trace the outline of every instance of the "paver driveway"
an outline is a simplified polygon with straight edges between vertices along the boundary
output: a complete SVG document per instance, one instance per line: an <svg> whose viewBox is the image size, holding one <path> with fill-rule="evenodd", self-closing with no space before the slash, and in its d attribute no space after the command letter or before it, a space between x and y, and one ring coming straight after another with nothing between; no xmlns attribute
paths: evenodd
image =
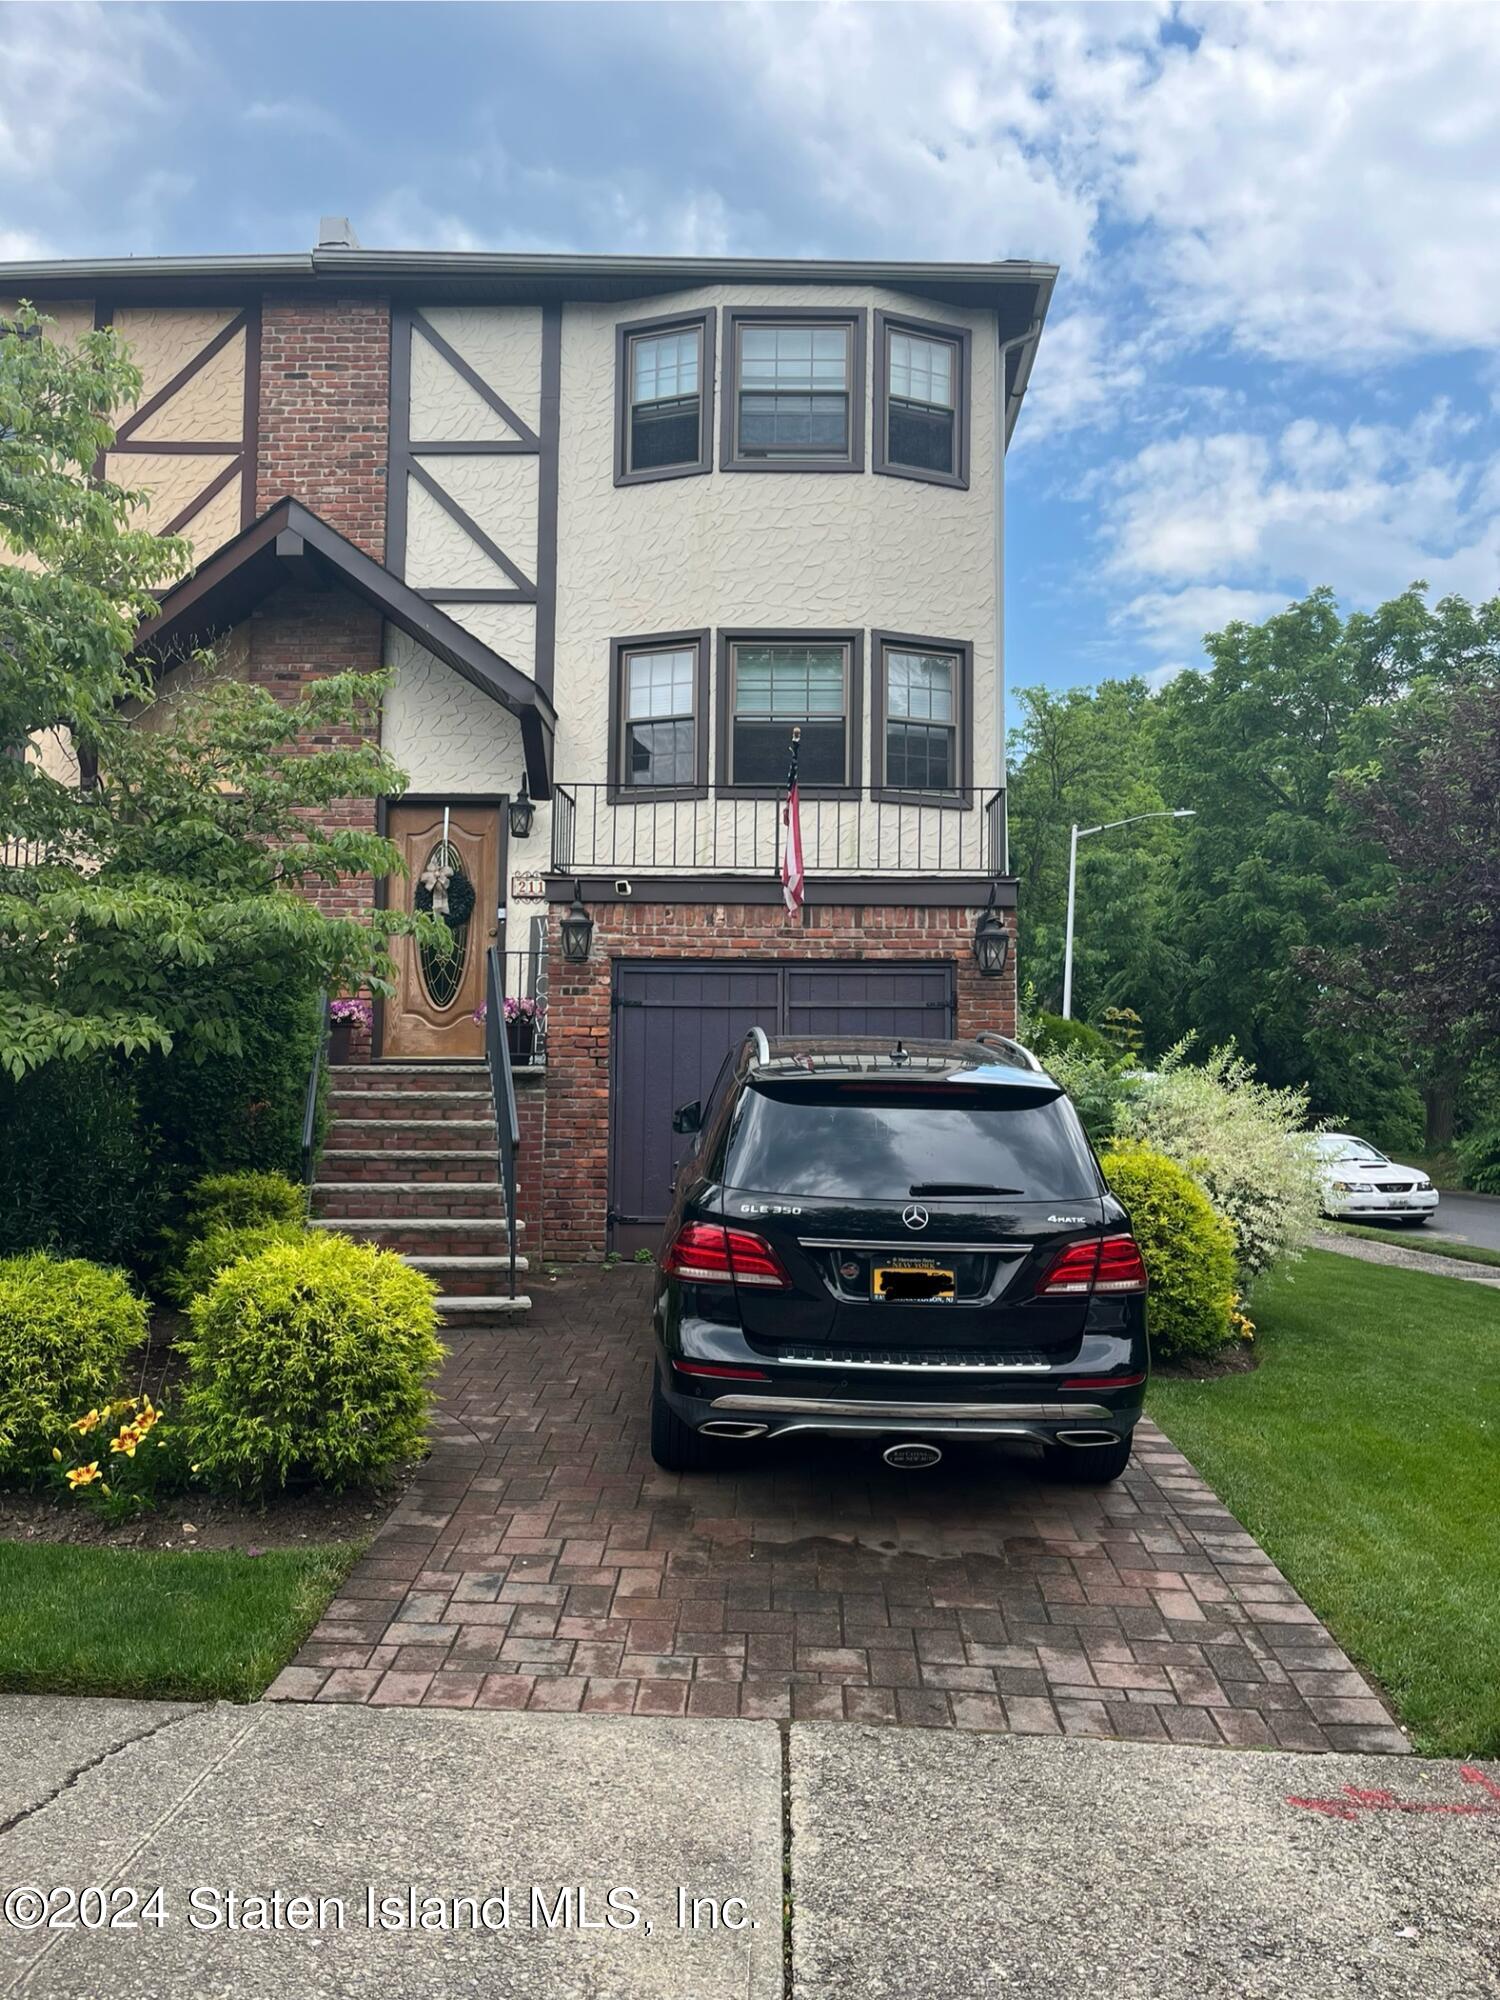
<svg viewBox="0 0 1500 2000"><path fill-rule="evenodd" d="M302 1651L269 1691L277 1699L889 1722L1297 1749L1400 1751L1408 1747L1380 1700L1256 1543L1155 1428L1143 1425L1131 1473L1103 1491L1043 1482L1033 1460L977 1445L951 1453L934 1472L894 1472L863 1442L805 1441L747 1456L743 1472L678 1478L655 1469L647 1449L648 1273L627 1267L572 1275L544 1288L525 1323L453 1335L431 1457Z"/></svg>

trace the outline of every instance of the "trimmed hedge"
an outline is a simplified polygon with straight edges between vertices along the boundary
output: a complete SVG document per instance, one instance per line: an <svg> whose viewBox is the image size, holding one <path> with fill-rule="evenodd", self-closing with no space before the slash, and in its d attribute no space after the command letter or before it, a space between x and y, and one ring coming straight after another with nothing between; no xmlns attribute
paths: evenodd
<svg viewBox="0 0 1500 2000"><path fill-rule="evenodd" d="M0 1261L0 1478L29 1478L52 1466L52 1454L71 1421L118 1395L126 1358L147 1338L147 1310L122 1273L81 1259L60 1259L39 1252Z"/></svg>
<svg viewBox="0 0 1500 2000"><path fill-rule="evenodd" d="M225 1489L259 1493L309 1481L335 1490L373 1482L391 1467L422 1452L430 1401L429 1383L445 1352L436 1337L435 1285L396 1256L328 1232L310 1232L303 1241L281 1243L223 1269L190 1306L192 1337L180 1344L190 1368L182 1409L196 1471L206 1484Z"/></svg>
<svg viewBox="0 0 1500 2000"><path fill-rule="evenodd" d="M217 1223L189 1241L175 1270L168 1276L167 1289L180 1305L187 1307L195 1296L206 1290L220 1271L243 1258L255 1255L278 1244L301 1242L313 1234L302 1222L275 1220L239 1225Z"/></svg>
<svg viewBox="0 0 1500 2000"><path fill-rule="evenodd" d="M1214 1208L1192 1177L1173 1161L1143 1145L1121 1141L1104 1154L1100 1163L1111 1189L1126 1207L1149 1274L1148 1322L1153 1356L1164 1361L1216 1353L1231 1336L1231 1315L1236 1303L1233 1227Z"/></svg>
<svg viewBox="0 0 1500 2000"><path fill-rule="evenodd" d="M203 1176L190 1188L187 1198L186 1231L196 1237L220 1227L240 1229L271 1223L302 1224L306 1216L306 1197L303 1189L285 1176L274 1172L244 1171Z"/></svg>
<svg viewBox="0 0 1500 2000"><path fill-rule="evenodd" d="M136 1265L165 1216L162 1176L140 1116L135 1080L129 1062L106 1058L59 1060L19 1080L0 1075L0 1256L39 1250L111 1264Z"/></svg>

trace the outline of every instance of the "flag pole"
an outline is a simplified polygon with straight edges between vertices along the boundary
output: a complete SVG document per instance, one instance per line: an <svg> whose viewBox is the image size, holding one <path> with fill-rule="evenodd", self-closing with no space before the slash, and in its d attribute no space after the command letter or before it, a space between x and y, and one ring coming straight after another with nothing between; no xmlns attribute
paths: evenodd
<svg viewBox="0 0 1500 2000"><path fill-rule="evenodd" d="M795 726L791 731L786 799L783 811L783 839L780 874L787 914L794 917L801 911L805 915L805 874L802 843L798 770L801 729Z"/></svg>

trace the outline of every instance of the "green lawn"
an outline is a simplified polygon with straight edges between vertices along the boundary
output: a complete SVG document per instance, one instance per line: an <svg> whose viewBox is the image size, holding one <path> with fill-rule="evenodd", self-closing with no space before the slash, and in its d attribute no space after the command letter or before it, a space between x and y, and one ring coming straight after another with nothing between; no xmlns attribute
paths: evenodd
<svg viewBox="0 0 1500 2000"><path fill-rule="evenodd" d="M1447 1242L1433 1237L1424 1231L1353 1224L1345 1222L1330 1222L1323 1225L1332 1231L1368 1240L1421 1251L1435 1256L1500 1267L1500 1252L1481 1245Z"/></svg>
<svg viewBox="0 0 1500 2000"><path fill-rule="evenodd" d="M0 1690L164 1698L250 1700L259 1694L300 1645L359 1554L351 1545L264 1554L147 1552L57 1545L0 1543Z"/></svg>
<svg viewBox="0 0 1500 2000"><path fill-rule="evenodd" d="M1263 1288L1252 1304L1263 1358L1256 1372L1201 1382L1156 1380L1148 1410L1261 1542L1350 1654L1385 1687L1420 1749L1430 1754L1500 1755L1500 1302L1491 1291L1461 1280L1360 1263L1333 1253L1311 1252L1292 1274Z"/></svg>

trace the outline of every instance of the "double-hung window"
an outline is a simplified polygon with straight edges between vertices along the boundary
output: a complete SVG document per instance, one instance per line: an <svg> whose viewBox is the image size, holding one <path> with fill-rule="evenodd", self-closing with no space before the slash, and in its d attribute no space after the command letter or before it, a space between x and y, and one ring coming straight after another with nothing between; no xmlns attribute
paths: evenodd
<svg viewBox="0 0 1500 2000"><path fill-rule="evenodd" d="M875 748L880 789L895 793L961 795L970 787L968 726L971 672L968 646L891 634L876 635Z"/></svg>
<svg viewBox="0 0 1500 2000"><path fill-rule="evenodd" d="M617 331L617 410L616 481L623 484L709 471L712 437L713 313L704 312L676 321L653 320L622 325Z"/></svg>
<svg viewBox="0 0 1500 2000"><path fill-rule="evenodd" d="M684 633L655 638L614 642L613 789L621 793L645 790L684 793L706 788L707 633Z"/></svg>
<svg viewBox="0 0 1500 2000"><path fill-rule="evenodd" d="M859 689L860 642L856 634L731 637L722 642L728 672L721 675L723 730L721 765L725 782L733 788L778 789L787 781L792 729L799 729L799 780L809 788L844 788L858 783Z"/></svg>
<svg viewBox="0 0 1500 2000"><path fill-rule="evenodd" d="M863 316L855 312L821 313L743 309L727 314L725 374L730 401L722 455L723 467L734 470L861 470L863 457Z"/></svg>
<svg viewBox="0 0 1500 2000"><path fill-rule="evenodd" d="M875 471L939 484L968 485L968 385L970 337L966 329L876 314L876 432L874 461Z"/></svg>

